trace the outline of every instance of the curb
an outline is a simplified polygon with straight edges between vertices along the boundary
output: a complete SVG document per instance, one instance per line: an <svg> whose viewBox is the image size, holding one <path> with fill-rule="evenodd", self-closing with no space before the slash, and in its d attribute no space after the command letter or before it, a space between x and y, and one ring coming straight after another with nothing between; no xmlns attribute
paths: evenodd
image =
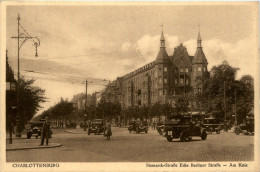
<svg viewBox="0 0 260 172"><path fill-rule="evenodd" d="M35 149L39 149L50 148L61 147L62 145L58 143L54 143L57 145L49 146L39 146L31 147L17 148L6 149L6 151L13 151L20 150Z"/></svg>

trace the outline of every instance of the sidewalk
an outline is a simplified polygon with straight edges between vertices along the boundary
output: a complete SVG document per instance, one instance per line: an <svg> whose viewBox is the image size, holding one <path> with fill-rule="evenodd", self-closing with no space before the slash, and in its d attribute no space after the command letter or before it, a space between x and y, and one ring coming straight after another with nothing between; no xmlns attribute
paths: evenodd
<svg viewBox="0 0 260 172"><path fill-rule="evenodd" d="M50 142L48 146L44 145L45 146L39 146L41 140L39 139L17 139L12 141L14 142L11 144L9 144L9 141L6 141L6 151L24 150L29 149L36 149L51 148L63 146L59 143L54 143L50 141L52 141L50 138L49 142Z"/></svg>

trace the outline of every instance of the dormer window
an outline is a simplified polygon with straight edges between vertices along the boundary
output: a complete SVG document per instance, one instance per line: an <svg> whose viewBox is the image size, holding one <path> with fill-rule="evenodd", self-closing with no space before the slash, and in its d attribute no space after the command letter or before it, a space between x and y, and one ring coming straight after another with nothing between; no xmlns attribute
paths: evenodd
<svg viewBox="0 0 260 172"><path fill-rule="evenodd" d="M198 67L198 71L201 71L201 67Z"/></svg>

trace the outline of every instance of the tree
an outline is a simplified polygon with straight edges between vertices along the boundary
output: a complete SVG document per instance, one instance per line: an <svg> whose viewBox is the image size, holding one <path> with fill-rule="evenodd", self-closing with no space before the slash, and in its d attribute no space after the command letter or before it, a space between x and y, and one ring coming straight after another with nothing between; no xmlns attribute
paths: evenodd
<svg viewBox="0 0 260 172"><path fill-rule="evenodd" d="M41 108L40 103L42 103L46 101L46 97L44 96L45 92L46 91L40 88L41 87L33 86L35 80L32 79L28 80L23 77L20 78L19 89L19 107L18 109L20 113L20 118L21 124L22 125L17 127L22 127L18 130L22 131L27 121L31 120L32 118L39 110Z"/></svg>
<svg viewBox="0 0 260 172"><path fill-rule="evenodd" d="M15 114L15 109L11 108L15 106L16 106L16 92L14 91L9 90L7 91L6 92L6 128L9 128L11 123L15 124L15 120L16 118ZM9 82L16 83L16 82L14 78L14 73L8 61L7 52L6 53L6 82Z"/></svg>
<svg viewBox="0 0 260 172"><path fill-rule="evenodd" d="M239 68L233 67L229 65L225 60L222 64L213 67L211 71L211 75L209 79L205 85L206 85L204 90L198 98L203 99L202 103L207 111L212 113L217 118L221 120L225 119L225 108L226 110L227 119L232 119L232 115L234 115L234 110L235 101L237 104L237 113L239 117L240 122L245 116L253 107L254 94L253 89L253 77L248 75L244 76L239 80L236 80L236 76ZM224 99L224 94L225 96L225 102Z"/></svg>
<svg viewBox="0 0 260 172"><path fill-rule="evenodd" d="M180 97L180 99L179 97L175 103L175 107L173 108L173 112L174 111L176 115L181 114L188 112L189 108L188 105L189 107L189 103L187 99L183 97Z"/></svg>

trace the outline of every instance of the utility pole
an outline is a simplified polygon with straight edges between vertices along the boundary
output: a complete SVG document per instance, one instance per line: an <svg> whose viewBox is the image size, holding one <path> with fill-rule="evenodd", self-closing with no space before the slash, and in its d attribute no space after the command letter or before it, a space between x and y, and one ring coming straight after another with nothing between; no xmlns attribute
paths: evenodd
<svg viewBox="0 0 260 172"><path fill-rule="evenodd" d="M10 37L16 39L17 39L17 44L18 42L17 49L18 64L17 81L17 106L16 129L16 137L21 137L21 123L20 116L21 114L19 106L20 106L20 84L20 50L22 46L27 40L32 40L34 43L35 48L36 46L36 52L35 56L38 57L37 48L39 45L40 47L40 40L36 37L31 37L25 29L21 26L20 21L21 17L20 19L19 13L17 19L18 23L18 27L17 31L18 31L17 37ZM20 27L23 30L21 31L20 32ZM21 40L21 44L20 42Z"/></svg>
<svg viewBox="0 0 260 172"><path fill-rule="evenodd" d="M224 117L225 127L225 131L227 131L227 127L226 114L226 81L224 81Z"/></svg>
<svg viewBox="0 0 260 172"><path fill-rule="evenodd" d="M86 131L86 127L87 113L87 92L88 82L86 79L86 90L85 103L85 108L84 121L85 125L84 123L84 131Z"/></svg>
<svg viewBox="0 0 260 172"><path fill-rule="evenodd" d="M237 125L237 108L236 95L236 89L235 91L235 125Z"/></svg>

